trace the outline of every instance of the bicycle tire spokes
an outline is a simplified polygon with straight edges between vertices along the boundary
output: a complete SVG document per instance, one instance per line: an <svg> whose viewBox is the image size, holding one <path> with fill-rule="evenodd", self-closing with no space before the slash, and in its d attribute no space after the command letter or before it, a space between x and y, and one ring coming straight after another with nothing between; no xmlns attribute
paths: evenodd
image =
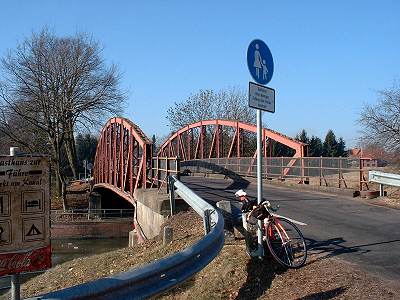
<svg viewBox="0 0 400 300"><path fill-rule="evenodd" d="M266 243L273 257L282 265L289 268L297 268L301 266L305 263L307 252L303 236L298 228L292 223L290 221L283 218L273 218L268 225L266 231Z"/></svg>

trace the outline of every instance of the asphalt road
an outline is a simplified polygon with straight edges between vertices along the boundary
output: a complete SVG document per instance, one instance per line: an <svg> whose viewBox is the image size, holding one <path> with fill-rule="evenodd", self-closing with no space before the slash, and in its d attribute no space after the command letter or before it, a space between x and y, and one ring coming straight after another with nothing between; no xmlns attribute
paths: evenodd
<svg viewBox="0 0 400 300"><path fill-rule="evenodd" d="M359 200L327 194L298 191L264 184L264 198L270 200L273 205L281 205L278 214L307 223L309 225L300 227L308 243L308 248L314 251L325 253L329 256L335 256L358 265L365 270L383 278L400 281L400 210L367 204ZM184 182L204 199L211 202L217 202L221 200L235 200L234 193L241 188L245 189L250 196L256 197L257 189L255 183L235 182L231 180L205 178L200 177L181 177Z"/></svg>

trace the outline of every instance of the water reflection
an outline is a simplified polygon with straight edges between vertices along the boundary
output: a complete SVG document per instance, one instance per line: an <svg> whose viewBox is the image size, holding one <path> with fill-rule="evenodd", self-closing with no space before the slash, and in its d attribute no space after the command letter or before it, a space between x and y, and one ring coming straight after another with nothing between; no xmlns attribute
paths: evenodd
<svg viewBox="0 0 400 300"><path fill-rule="evenodd" d="M91 238L81 239L56 239L52 240L52 263L53 267L76 258L88 256L102 253L123 248L128 246L128 237L124 238L118 238L96 239ZM10 285L10 276L0 277L0 294L7 292L7 289ZM22 282L24 282L39 274L22 274Z"/></svg>

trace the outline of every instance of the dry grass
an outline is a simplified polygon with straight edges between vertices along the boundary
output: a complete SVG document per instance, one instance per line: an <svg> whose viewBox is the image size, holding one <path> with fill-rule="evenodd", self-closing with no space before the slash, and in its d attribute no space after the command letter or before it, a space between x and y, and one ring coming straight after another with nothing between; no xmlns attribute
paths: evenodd
<svg viewBox="0 0 400 300"><path fill-rule="evenodd" d="M154 299L283 299L287 300L338 299L399 299L400 289L391 283L374 277L361 270L354 265L315 252L310 254L307 264L299 270L284 270L268 257L264 260L250 259L245 252L244 240L237 240L226 244L219 255L213 262L191 279L183 284ZM174 242L170 245L163 247L159 240L149 241L132 249L127 248L99 255L74 260L56 267L24 284L22 291L24 297L31 296L62 288L127 270L135 266L141 265L180 250L192 244L202 236L203 232L202 223L199 217L193 212L179 214L170 219L166 224L174 228ZM102 266L94 269L93 266Z"/></svg>
<svg viewBox="0 0 400 300"><path fill-rule="evenodd" d="M306 265L299 270L285 270L268 258L263 261L256 259L250 259L245 253L243 244L234 244L225 246L219 256L207 267L191 280L183 285L172 290L157 298L170 300L175 299L281 299L289 300L336 299L398 299L400 289L391 283L380 280L360 270L355 266L334 258L325 258L315 253L311 255Z"/></svg>
<svg viewBox="0 0 400 300"><path fill-rule="evenodd" d="M164 247L159 239L150 240L142 244L138 244L133 248L126 248L93 256L78 258L55 267L23 284L21 293L23 297L29 297L68 287L114 274L126 271L134 267L140 266L184 249L191 245L203 235L203 227L201 218L194 212L190 211L191 212L181 213L170 219L165 224L174 228L174 239L173 243ZM2 299L6 299L10 295L5 295Z"/></svg>

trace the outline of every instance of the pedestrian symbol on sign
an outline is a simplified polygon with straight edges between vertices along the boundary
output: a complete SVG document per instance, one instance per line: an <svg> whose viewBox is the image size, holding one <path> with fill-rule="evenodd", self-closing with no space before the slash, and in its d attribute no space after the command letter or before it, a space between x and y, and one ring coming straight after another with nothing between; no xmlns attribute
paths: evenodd
<svg viewBox="0 0 400 300"><path fill-rule="evenodd" d="M254 80L258 83L264 85L268 83L271 79L273 74L274 66L273 62L272 55L267 45L261 40L256 39L251 42L248 48L247 55L247 61L249 70Z"/></svg>

